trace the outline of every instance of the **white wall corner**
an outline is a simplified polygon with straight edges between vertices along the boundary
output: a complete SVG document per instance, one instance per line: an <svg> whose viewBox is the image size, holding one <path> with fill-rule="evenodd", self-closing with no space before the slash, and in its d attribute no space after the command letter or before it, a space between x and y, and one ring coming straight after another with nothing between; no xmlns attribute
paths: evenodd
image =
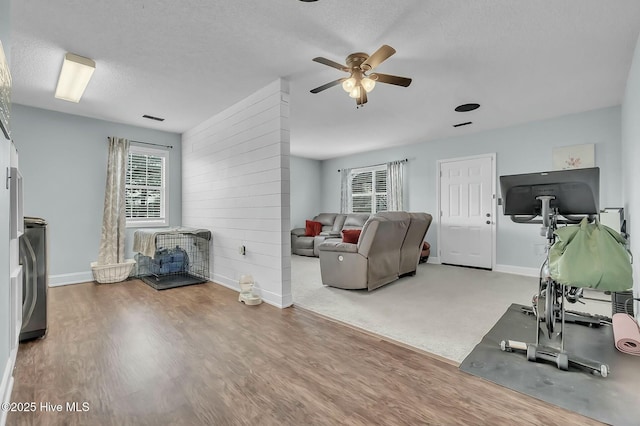
<svg viewBox="0 0 640 426"><path fill-rule="evenodd" d="M440 260L439 257L435 256L429 256L428 259L427 264L440 264Z"/></svg>
<svg viewBox="0 0 640 426"><path fill-rule="evenodd" d="M271 305L276 307L282 309L289 307L293 305L292 294L289 292L288 294L280 295L261 289L260 294L264 302Z"/></svg>
<svg viewBox="0 0 640 426"><path fill-rule="evenodd" d="M289 102L289 98L288 95L290 91L290 88L289 81L285 79L281 78L278 79L280 85L280 89L284 96L285 93L288 96L280 98L284 101L286 100L287 104Z"/></svg>

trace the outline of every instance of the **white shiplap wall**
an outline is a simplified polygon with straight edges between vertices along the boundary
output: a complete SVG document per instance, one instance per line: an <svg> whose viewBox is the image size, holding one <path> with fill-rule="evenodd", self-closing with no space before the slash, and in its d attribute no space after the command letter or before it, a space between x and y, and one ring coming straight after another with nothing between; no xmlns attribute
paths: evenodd
<svg viewBox="0 0 640 426"><path fill-rule="evenodd" d="M290 233L289 133L288 82L278 80L183 134L182 139L182 219L185 226L210 229L212 233L211 280L239 291L238 281L241 274L252 274L259 293L266 302L281 307L291 306ZM241 255L238 248L243 244L246 248L246 255Z"/></svg>

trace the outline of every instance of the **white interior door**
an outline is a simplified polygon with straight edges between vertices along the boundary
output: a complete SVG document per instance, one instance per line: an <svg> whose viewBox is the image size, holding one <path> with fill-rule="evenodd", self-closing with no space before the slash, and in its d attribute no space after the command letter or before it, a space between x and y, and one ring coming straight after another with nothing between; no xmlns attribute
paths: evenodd
<svg viewBox="0 0 640 426"><path fill-rule="evenodd" d="M493 229L494 225L493 210L493 164L494 158L490 156L440 162L440 204L441 208L440 227L440 263L486 268L491 269L493 260Z"/></svg>

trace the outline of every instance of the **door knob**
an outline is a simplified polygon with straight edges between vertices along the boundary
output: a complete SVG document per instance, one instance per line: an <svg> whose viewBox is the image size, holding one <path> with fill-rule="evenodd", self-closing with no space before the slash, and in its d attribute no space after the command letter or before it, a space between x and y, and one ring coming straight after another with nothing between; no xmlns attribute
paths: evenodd
<svg viewBox="0 0 640 426"><path fill-rule="evenodd" d="M487 220L486 223L487 224L491 224L491 221Z"/></svg>
<svg viewBox="0 0 640 426"><path fill-rule="evenodd" d="M492 215L490 213L486 213L486 217L490 217Z"/></svg>

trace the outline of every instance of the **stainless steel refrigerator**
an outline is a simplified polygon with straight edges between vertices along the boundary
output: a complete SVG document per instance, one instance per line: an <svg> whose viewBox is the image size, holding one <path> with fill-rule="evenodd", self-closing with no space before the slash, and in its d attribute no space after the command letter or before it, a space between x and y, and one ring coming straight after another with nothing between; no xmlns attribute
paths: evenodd
<svg viewBox="0 0 640 426"><path fill-rule="evenodd" d="M48 279L47 238L47 222L42 218L24 217L24 233L20 238L20 258L23 268L23 314L22 327L19 339L21 341L44 337L47 330L47 301Z"/></svg>

